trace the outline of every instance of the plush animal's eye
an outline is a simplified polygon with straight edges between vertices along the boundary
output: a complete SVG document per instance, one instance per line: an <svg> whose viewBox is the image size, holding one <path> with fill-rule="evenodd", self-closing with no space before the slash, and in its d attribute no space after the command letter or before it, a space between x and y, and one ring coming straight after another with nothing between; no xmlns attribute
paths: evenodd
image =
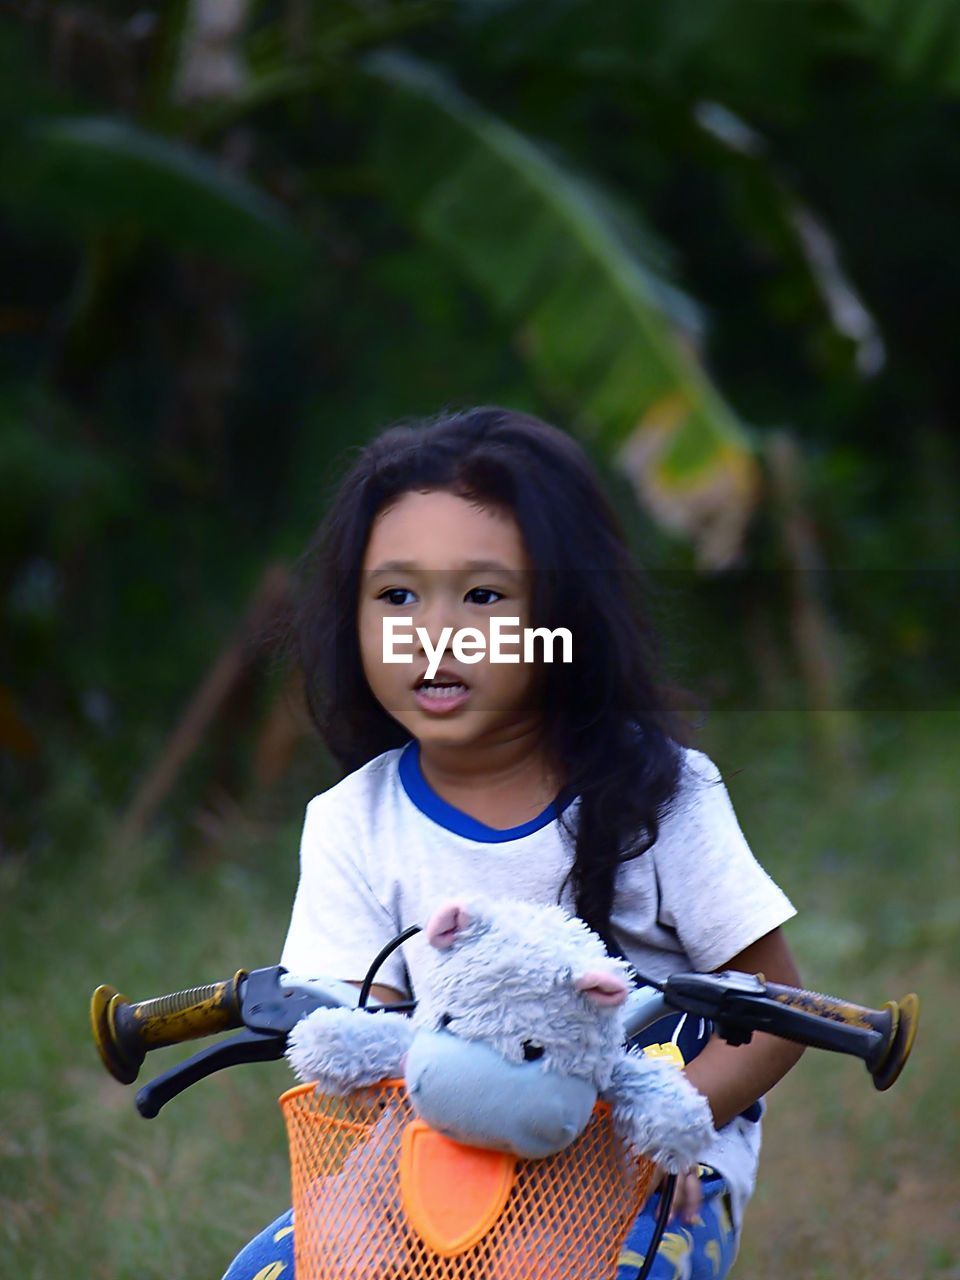
<svg viewBox="0 0 960 1280"><path fill-rule="evenodd" d="M444 1029L450 1025L454 1019L449 1013L443 1013L439 1019L439 1028Z"/></svg>
<svg viewBox="0 0 960 1280"><path fill-rule="evenodd" d="M545 1052L544 1047L531 1042L523 1042L522 1047L523 1057L525 1061L535 1061L541 1059Z"/></svg>

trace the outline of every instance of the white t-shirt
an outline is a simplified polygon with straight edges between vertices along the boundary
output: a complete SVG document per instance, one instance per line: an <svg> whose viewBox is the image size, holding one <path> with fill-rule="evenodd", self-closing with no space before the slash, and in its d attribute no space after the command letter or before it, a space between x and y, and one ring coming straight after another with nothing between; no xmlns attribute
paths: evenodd
<svg viewBox="0 0 960 1280"><path fill-rule="evenodd" d="M528 823L505 830L491 828L449 805L432 790L421 773L416 743L382 754L309 803L301 843L301 873L281 962L293 974L360 980L381 948L408 926L425 924L434 910L448 899L474 895L519 898L532 903L556 903L574 854L554 804ZM712 971L796 913L789 900L754 858L742 833L715 765L703 754L688 749L679 793L650 850L621 866L611 921L616 940L637 970L658 980L683 970ZM700 1159L726 1176L737 1222L754 1185L760 1142L760 1122L736 1117ZM418 934L386 960L375 981L414 994L430 978L431 950ZM568 885L559 901L572 911L572 895ZM569 816L575 818L578 800L573 799Z"/></svg>

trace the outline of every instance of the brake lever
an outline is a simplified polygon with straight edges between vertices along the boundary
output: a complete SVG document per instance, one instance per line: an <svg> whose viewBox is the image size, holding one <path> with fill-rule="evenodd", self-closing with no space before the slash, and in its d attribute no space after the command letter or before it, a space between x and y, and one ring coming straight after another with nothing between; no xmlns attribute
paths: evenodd
<svg viewBox="0 0 960 1280"><path fill-rule="evenodd" d="M716 1033L732 1045L747 1044L755 1031L767 1032L797 1043L857 1057L863 1060L877 1090L886 1090L896 1081L912 1050L917 1030L919 1001L913 993L876 1011L816 992L766 982L763 976L728 971L716 974L682 973L670 976L664 986L665 1000L678 1010L712 1020Z"/></svg>
<svg viewBox="0 0 960 1280"><path fill-rule="evenodd" d="M317 988L311 990L284 985L285 969L280 965L249 971L240 984L240 1017L245 1029L238 1034L209 1046L159 1075L139 1090L135 1100L137 1111L145 1118L154 1118L166 1103L200 1080L222 1069L246 1063L279 1060L284 1054L289 1033L298 1021L317 1008L334 1006L339 1000L339 992Z"/></svg>
<svg viewBox="0 0 960 1280"><path fill-rule="evenodd" d="M135 1101L137 1111L145 1118L154 1118L167 1102L200 1080L226 1067L247 1063L278 1060L283 1056L286 1045L286 1035L246 1030L228 1039L207 1047L176 1066L162 1073L138 1091Z"/></svg>
<svg viewBox="0 0 960 1280"><path fill-rule="evenodd" d="M140 1116L154 1118L167 1102L200 1080L222 1069L243 1063L277 1060L284 1055L289 1033L300 1020L318 1008L348 1007L358 993L352 986L331 980L316 979L302 985L290 980L284 967L277 965L238 974L231 990L233 1003L226 1026L244 1027L240 1033L210 1045L157 1077L138 1091L135 1104ZM132 1047L124 1044L136 1065L132 1071L120 1074L124 1082L132 1082L146 1052L138 1037L137 1008L109 989L126 1020L123 1024ZM111 1025L100 1032L109 1049L113 1049L117 1033ZM165 1010L157 1017L160 1022L170 1014ZM154 1044L162 1043L159 1034L154 1035Z"/></svg>
<svg viewBox="0 0 960 1280"><path fill-rule="evenodd" d="M249 971L243 987L241 999L241 1018L247 1030L267 1034L286 1036L301 1019L319 1007L335 1007L344 1003L335 987L328 992L318 988L313 990L284 985L283 980L287 972L281 965Z"/></svg>

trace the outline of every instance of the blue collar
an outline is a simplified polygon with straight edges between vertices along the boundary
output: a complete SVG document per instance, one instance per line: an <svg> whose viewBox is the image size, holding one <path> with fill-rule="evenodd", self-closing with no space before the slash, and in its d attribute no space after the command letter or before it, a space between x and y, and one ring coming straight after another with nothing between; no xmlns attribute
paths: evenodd
<svg viewBox="0 0 960 1280"><path fill-rule="evenodd" d="M490 827L448 803L433 790L422 773L419 755L419 744L412 740L402 751L399 761L398 770L401 783L407 796L419 811L438 825L455 834L478 842L499 843L515 840L530 835L556 820L575 797L564 791L537 816L520 825L504 829Z"/></svg>

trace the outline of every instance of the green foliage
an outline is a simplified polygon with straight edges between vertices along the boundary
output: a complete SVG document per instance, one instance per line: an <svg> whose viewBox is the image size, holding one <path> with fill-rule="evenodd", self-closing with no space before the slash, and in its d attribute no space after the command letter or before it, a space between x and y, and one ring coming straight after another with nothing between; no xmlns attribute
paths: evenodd
<svg viewBox="0 0 960 1280"><path fill-rule="evenodd" d="M23 396L0 404L0 488L6 497L0 509L0 541L8 555L14 549L21 556L42 551L60 557L81 539L100 536L112 516L122 509L125 499L125 480L120 459L72 437L68 421L57 405L36 396Z"/></svg>
<svg viewBox="0 0 960 1280"><path fill-rule="evenodd" d="M326 765L305 749L273 804L284 820L276 830L237 825L237 802L257 813L243 765L272 684L265 680L197 751L151 842L120 853L111 846L114 818L242 615L267 563L300 553L343 454L388 421L470 403L507 402L581 432L657 582L671 674L724 708L702 741L723 765L749 840L802 909L792 935L810 984L872 1002L917 986L926 1004L917 1056L892 1098L874 1098L857 1066L811 1055L777 1094L743 1274L945 1276L955 1271L956 1070L949 1009L960 952L960 908L948 871L956 862L957 406L956 96L960 75L960 11L954 0L678 1L400 0L253 5L236 49L246 77L237 94L187 103L176 96L189 3L130 6L87 0L6 8L0 23L0 743L0 972L0 1273L49 1277L213 1274L287 1199L283 1138L273 1099L287 1081L281 1065L203 1085L148 1127L102 1073L88 1040L85 997L102 980L141 996L273 960L280 945L295 877L296 829L304 798L328 782ZM839 625L844 697L861 712L855 784L814 767L800 671L803 641L781 525L765 501L742 538L756 484L749 452L782 424L800 440L808 480L798 515L822 558L821 597ZM707 539L743 564L725 575L693 575L690 541ZM734 521L718 533L693 517L712 467L735 481L707 497ZM185 851L202 823L205 853Z"/></svg>
<svg viewBox="0 0 960 1280"><path fill-rule="evenodd" d="M954 594L902 569L917 560L944 573L957 563L956 357L952 338L960 276L951 208L956 166L951 102L956 8L933 0L802 4L691 0L673 4L409 3L254 6L235 48L244 76L236 94L185 102L177 93L189 4L127 14L94 2L38 6L0 20L0 185L5 283L0 360L0 696L41 746L35 759L4 755L2 779L18 788L15 846L32 840L31 798L63 753L83 753L112 802L119 804L237 623L266 563L296 556L318 516L339 456L386 421L451 405L501 401L540 412L581 433L616 491L633 535L659 569L742 555L743 570L689 592L689 612L668 626L686 682L756 702L755 615L764 613L780 665L795 665L789 590L750 591L743 571L784 573L783 534L767 504L743 528L758 489L751 453L770 425L791 427L808 461L805 514L827 565L869 569L826 598L843 625L846 692L888 707L955 697L948 652ZM617 461L628 470L634 497L610 471ZM247 743L256 696L238 738Z"/></svg>
<svg viewBox="0 0 960 1280"><path fill-rule="evenodd" d="M280 205L235 173L180 140L162 138L121 119L72 117L28 124L19 135L8 136L0 153L0 170L3 174L2 193L8 208L26 222L42 221L52 233L82 239L89 235L117 229L145 233L169 246L198 250L256 274L286 277L288 284L295 269L306 266L307 245Z"/></svg>
<svg viewBox="0 0 960 1280"><path fill-rule="evenodd" d="M698 485L715 486L732 523L743 522L736 498L749 507L751 490L747 440L744 433L681 342L664 303L669 290L629 248L590 188L534 143L457 93L434 69L396 55L380 55L366 65L391 89L382 113L388 127L378 150L378 169L390 193L427 238L447 253L519 331L521 348L548 390L572 406L573 423L605 445L621 445L632 436L641 447L648 431L655 440L644 472L657 496L650 506L660 516L686 526L685 499ZM402 139L415 135L430 140L411 158ZM740 484L724 480L728 469L743 476Z"/></svg>
<svg viewBox="0 0 960 1280"><path fill-rule="evenodd" d="M848 4L866 19L870 29L872 49L904 80L921 80L927 92L940 92L954 96L960 91L960 12L954 0L847 0Z"/></svg>

